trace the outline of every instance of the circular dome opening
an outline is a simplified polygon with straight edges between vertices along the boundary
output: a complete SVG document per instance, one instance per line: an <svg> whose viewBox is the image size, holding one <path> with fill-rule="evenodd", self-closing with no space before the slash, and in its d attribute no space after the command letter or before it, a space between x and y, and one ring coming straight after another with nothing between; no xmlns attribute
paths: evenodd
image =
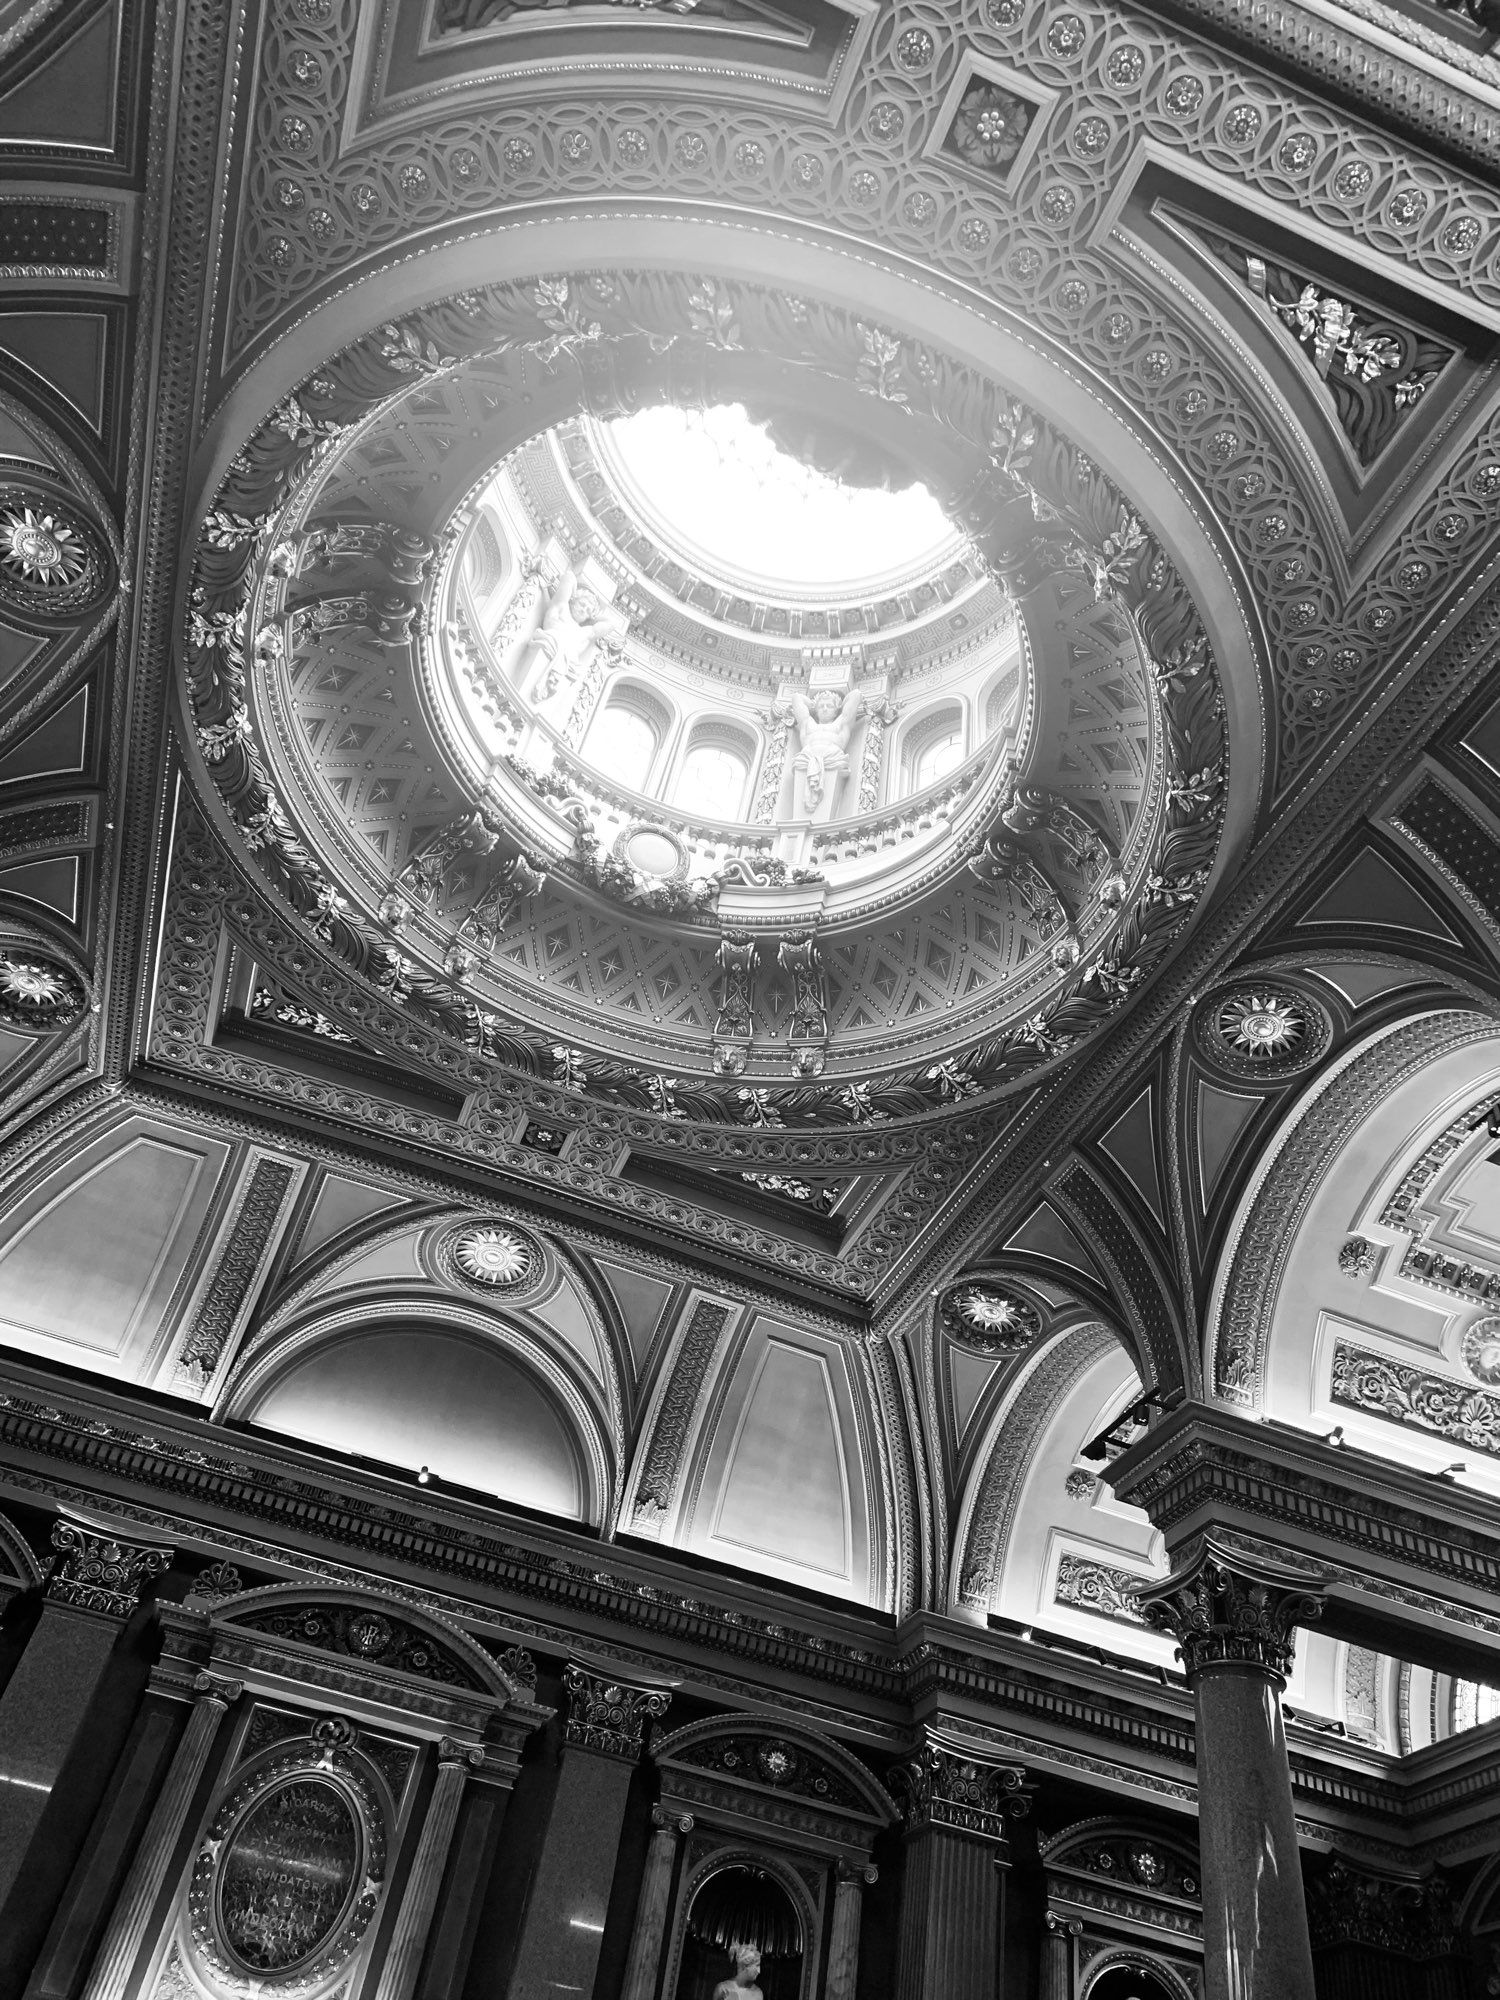
<svg viewBox="0 0 1500 2000"><path fill-rule="evenodd" d="M765 595L810 594L836 598L889 583L958 551L960 537L934 496L919 481L897 488L838 479L792 455L738 403L695 409L665 403L595 427L596 443L619 484L661 536L691 562Z"/></svg>

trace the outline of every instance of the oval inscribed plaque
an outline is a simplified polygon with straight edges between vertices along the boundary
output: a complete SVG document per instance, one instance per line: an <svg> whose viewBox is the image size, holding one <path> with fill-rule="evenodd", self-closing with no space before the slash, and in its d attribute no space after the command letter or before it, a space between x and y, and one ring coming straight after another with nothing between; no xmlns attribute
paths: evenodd
<svg viewBox="0 0 1500 2000"><path fill-rule="evenodd" d="M341 1790L319 1778L306 1776L275 1787L240 1822L222 1859L218 1889L219 1918L225 1943L244 1966L259 1971L285 1971L311 1956L336 1932L356 1886L361 1840L354 1812Z"/></svg>

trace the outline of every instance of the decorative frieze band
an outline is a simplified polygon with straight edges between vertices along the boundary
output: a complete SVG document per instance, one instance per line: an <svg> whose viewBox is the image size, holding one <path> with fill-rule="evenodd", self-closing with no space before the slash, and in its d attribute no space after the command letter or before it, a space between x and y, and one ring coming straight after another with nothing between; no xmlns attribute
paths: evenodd
<svg viewBox="0 0 1500 2000"><path fill-rule="evenodd" d="M1336 1344L1331 1375L1331 1400L1337 1404L1396 1423L1415 1426L1475 1451L1500 1457L1500 1397L1475 1384L1435 1374L1340 1341Z"/></svg>

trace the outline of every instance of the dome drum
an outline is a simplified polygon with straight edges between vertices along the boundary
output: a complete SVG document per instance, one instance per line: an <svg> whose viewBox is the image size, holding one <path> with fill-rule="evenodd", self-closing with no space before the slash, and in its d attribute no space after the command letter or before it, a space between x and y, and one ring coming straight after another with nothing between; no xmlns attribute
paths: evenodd
<svg viewBox="0 0 1500 2000"><path fill-rule="evenodd" d="M1192 600L1147 523L1064 434L968 367L829 308L716 281L618 275L489 288L387 327L327 365L245 446L205 527L188 625L188 682L205 759L259 863L365 975L463 1022L470 1046L558 1082L671 1116L676 1079L691 1081L693 1107L738 1122L743 1090L799 1093L796 1117L860 1119L883 1092L888 1112L941 1106L1027 1076L1110 1015L1185 923L1212 870L1227 796L1225 722L1212 653ZM886 505L908 494L924 468L929 544L863 594L912 612L897 626L797 641L791 614L845 624L828 592L747 569L757 526L739 488L872 546ZM719 453L725 474L690 524L675 522L650 477L702 448ZM785 633L720 617L729 587L787 615ZM748 355L699 325L704 297L734 317ZM618 427L665 411L649 451ZM648 562L622 525L634 505L656 553ZM794 978L782 948L810 953Z"/></svg>

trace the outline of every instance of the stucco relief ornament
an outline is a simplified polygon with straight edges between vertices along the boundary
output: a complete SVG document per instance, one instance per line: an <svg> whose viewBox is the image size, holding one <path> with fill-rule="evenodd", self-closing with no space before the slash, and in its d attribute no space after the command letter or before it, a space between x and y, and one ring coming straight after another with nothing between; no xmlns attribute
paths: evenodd
<svg viewBox="0 0 1500 2000"><path fill-rule="evenodd" d="M546 1280L547 1261L541 1247L527 1234L503 1220L485 1218L449 1226L433 1240L429 1258L443 1282L515 1302L536 1292Z"/></svg>
<svg viewBox="0 0 1500 2000"><path fill-rule="evenodd" d="M39 494L11 492L0 496L0 602L41 616L70 611L98 594L104 567L93 541L81 522L68 518L62 509Z"/></svg>
<svg viewBox="0 0 1500 2000"><path fill-rule="evenodd" d="M71 1023L83 1013L88 1000L81 982L67 967L32 953L0 951L0 1025L36 1032L54 1031Z"/></svg>
<svg viewBox="0 0 1500 2000"><path fill-rule="evenodd" d="M1338 1254L1338 1266L1342 1275L1354 1280L1368 1276L1374 1270L1377 1260L1376 1246L1363 1236L1350 1236L1342 1245Z"/></svg>
<svg viewBox="0 0 1500 2000"><path fill-rule="evenodd" d="M1021 1350L1038 1337L1042 1328L1041 1316L1036 1307L1021 1296L992 1284L973 1283L960 1286L946 1295L939 1314L943 1330L959 1344L982 1354L1008 1354Z"/></svg>
<svg viewBox="0 0 1500 2000"><path fill-rule="evenodd" d="M1305 995L1277 984L1265 983L1238 989L1210 1007L1200 1019L1199 1032L1204 1049L1219 1065L1241 1075L1283 1074L1306 1068L1321 1055L1331 1038L1331 1025L1325 1013Z"/></svg>
<svg viewBox="0 0 1500 2000"><path fill-rule="evenodd" d="M1464 1333L1460 1350L1464 1364L1479 1381L1492 1386L1500 1382L1500 1317L1486 1316L1474 1321Z"/></svg>

